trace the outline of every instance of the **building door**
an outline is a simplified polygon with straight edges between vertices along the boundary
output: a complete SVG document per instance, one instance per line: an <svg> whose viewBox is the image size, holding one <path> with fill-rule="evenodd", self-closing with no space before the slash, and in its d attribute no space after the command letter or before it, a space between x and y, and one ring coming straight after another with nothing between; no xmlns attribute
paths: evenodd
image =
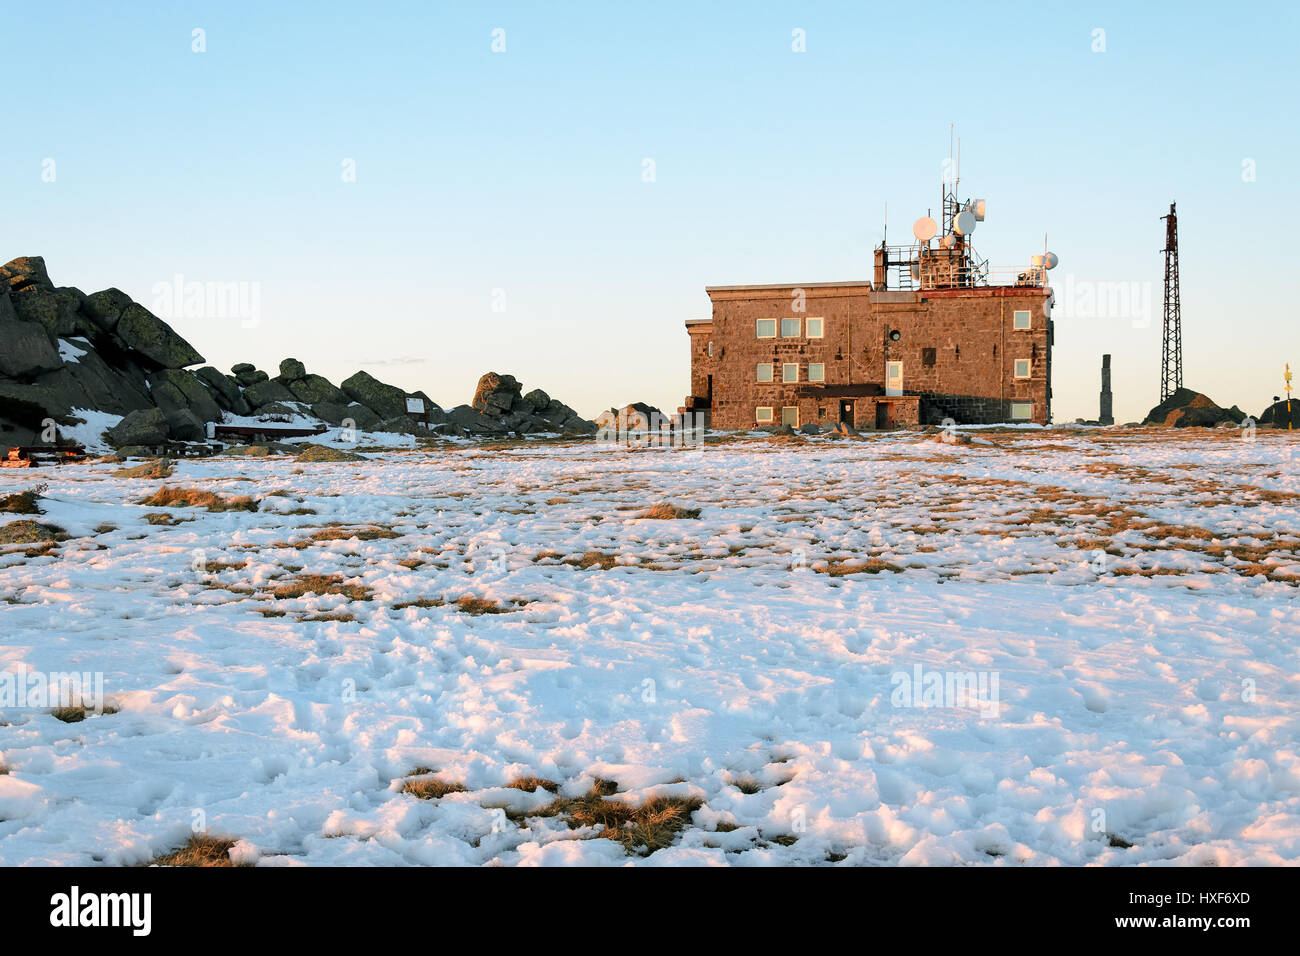
<svg viewBox="0 0 1300 956"><path fill-rule="evenodd" d="M875 427L878 429L888 429L894 427L895 422L894 409L894 403L886 402L878 402L875 407L876 412L875 419Z"/></svg>
<svg viewBox="0 0 1300 956"><path fill-rule="evenodd" d="M886 394L890 396L901 396L903 392L903 363L898 361L886 362Z"/></svg>
<svg viewBox="0 0 1300 956"><path fill-rule="evenodd" d="M851 401L840 401L839 422L850 426L854 425L854 403Z"/></svg>

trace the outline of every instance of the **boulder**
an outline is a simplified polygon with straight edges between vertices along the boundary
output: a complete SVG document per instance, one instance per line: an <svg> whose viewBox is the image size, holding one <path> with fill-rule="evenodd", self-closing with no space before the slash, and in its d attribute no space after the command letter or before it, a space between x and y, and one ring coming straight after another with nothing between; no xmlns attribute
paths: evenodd
<svg viewBox="0 0 1300 956"><path fill-rule="evenodd" d="M85 296L78 289L62 288L47 291L35 288L13 297L13 306L19 319L43 325L52 340L59 338L85 334L89 323L85 322L79 311Z"/></svg>
<svg viewBox="0 0 1300 956"><path fill-rule="evenodd" d="M455 434L492 435L504 434L508 430L499 421L485 415L468 405L461 405L447 411L442 426L443 431Z"/></svg>
<svg viewBox="0 0 1300 956"><path fill-rule="evenodd" d="M354 401L372 410L383 420L395 418L406 414L405 398L406 394L402 389L380 382L364 371L359 371L341 383L342 391Z"/></svg>
<svg viewBox="0 0 1300 956"><path fill-rule="evenodd" d="M193 373L207 388L218 405L224 410L239 415L248 415L251 409L235 379L222 373L213 366L204 366Z"/></svg>
<svg viewBox="0 0 1300 956"><path fill-rule="evenodd" d="M208 390L197 376L185 369L160 369L150 377L151 393L155 404L166 411L190 410L201 423L209 421L219 421L223 418L221 409Z"/></svg>
<svg viewBox="0 0 1300 956"><path fill-rule="evenodd" d="M306 377L307 373L304 365L301 361L291 358L287 358L282 360L279 366L280 374L279 378L286 384L300 380Z"/></svg>
<svg viewBox="0 0 1300 956"><path fill-rule="evenodd" d="M300 414L295 408L280 402L269 402L254 409L253 416L260 418L273 418L279 420L286 420L294 418Z"/></svg>
<svg viewBox="0 0 1300 956"><path fill-rule="evenodd" d="M165 417L171 438L176 440L197 442L206 440L206 425L191 409L181 408L165 410Z"/></svg>
<svg viewBox="0 0 1300 956"><path fill-rule="evenodd" d="M331 426L339 427L350 421L352 427L364 431L374 430L382 421L377 414L364 406L355 403L347 404L327 402L312 405L310 413Z"/></svg>
<svg viewBox="0 0 1300 956"><path fill-rule="evenodd" d="M67 361L61 368L37 376L36 383L50 388L58 395L62 403L74 408L92 409L124 416L130 411L152 407L154 403L143 376L128 369L118 369L111 366L95 351L87 351L75 360Z"/></svg>
<svg viewBox="0 0 1300 956"><path fill-rule="evenodd" d="M1188 388L1178 388L1166 399L1149 412L1143 424L1168 425L1176 427L1213 426L1225 422L1239 423L1247 416L1235 406L1225 410L1203 394Z"/></svg>
<svg viewBox="0 0 1300 956"><path fill-rule="evenodd" d="M1258 424L1293 430L1300 428L1300 398L1288 400L1284 399L1276 402L1268 407L1258 418Z"/></svg>
<svg viewBox="0 0 1300 956"><path fill-rule="evenodd" d="M540 389L533 389L522 396L522 400L537 413L543 412L552 404L553 400L546 392Z"/></svg>
<svg viewBox="0 0 1300 956"><path fill-rule="evenodd" d="M37 256L16 258L0 267L0 287L6 287L15 293L35 290L52 291L54 287L49 279L43 257Z"/></svg>
<svg viewBox="0 0 1300 956"><path fill-rule="evenodd" d="M44 372L59 368L64 364L44 325L37 322L26 322L19 319L10 300L10 292L6 289L0 292L0 369L0 375L12 379L29 380Z"/></svg>
<svg viewBox="0 0 1300 956"><path fill-rule="evenodd" d="M521 384L512 376L489 372L479 378L471 404L472 408L486 415L497 417L505 417L520 400Z"/></svg>
<svg viewBox="0 0 1300 956"><path fill-rule="evenodd" d="M297 400L308 404L327 403L348 403L349 399L347 394L335 386L322 376L310 373L288 383L288 387Z"/></svg>
<svg viewBox="0 0 1300 956"><path fill-rule="evenodd" d="M126 308L134 303L129 296L114 287L87 295L81 308L101 331L110 332L114 330Z"/></svg>
<svg viewBox="0 0 1300 956"><path fill-rule="evenodd" d="M115 447L157 445L167 440L169 432L167 418L162 409L153 408L131 412L120 423L104 432L109 443Z"/></svg>
<svg viewBox="0 0 1300 956"><path fill-rule="evenodd" d="M255 408L273 402L293 402L297 400L287 387L277 381L269 379L244 388L243 396L251 407Z"/></svg>
<svg viewBox="0 0 1300 956"><path fill-rule="evenodd" d="M636 402L619 409L613 408L597 417L595 424L601 432L639 433L655 430L661 430L667 427L667 418L659 409L644 403Z"/></svg>
<svg viewBox="0 0 1300 956"><path fill-rule="evenodd" d="M269 376L266 372L257 370L251 363L239 363L231 367L232 375L237 384L242 387L248 387L269 380Z"/></svg>
<svg viewBox="0 0 1300 956"><path fill-rule="evenodd" d="M143 307L134 302L123 309L112 334L122 343L162 368L181 369L204 361L203 357L168 325Z"/></svg>

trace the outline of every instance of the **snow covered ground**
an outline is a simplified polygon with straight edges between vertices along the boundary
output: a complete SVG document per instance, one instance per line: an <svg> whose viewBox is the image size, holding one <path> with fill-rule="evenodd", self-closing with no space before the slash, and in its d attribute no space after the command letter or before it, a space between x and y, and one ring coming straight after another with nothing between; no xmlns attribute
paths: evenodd
<svg viewBox="0 0 1300 956"><path fill-rule="evenodd" d="M1300 856L1300 542L1296 439L1283 433L1106 430L980 431L989 444L952 444L901 433L862 440L731 438L701 449L622 449L591 443L532 442L385 452L366 462L301 464L287 458L183 460L167 481L114 477L110 463L0 474L0 495L48 481L41 520L68 532L56 546L0 548L0 666L12 673L101 672L111 712L66 724L38 706L0 709L0 864L138 864L180 846L195 829L235 841L238 860L274 864L1181 864L1295 863ZM638 805L657 795L701 801L670 847L643 855L561 816L533 816L555 798L506 786L524 775L547 778L575 797L603 778L618 784L610 799ZM257 512L137 504L162 484L257 498ZM465 788L426 800L402 791L414 772ZM698 518L640 519L640 511L663 501L700 512Z"/></svg>

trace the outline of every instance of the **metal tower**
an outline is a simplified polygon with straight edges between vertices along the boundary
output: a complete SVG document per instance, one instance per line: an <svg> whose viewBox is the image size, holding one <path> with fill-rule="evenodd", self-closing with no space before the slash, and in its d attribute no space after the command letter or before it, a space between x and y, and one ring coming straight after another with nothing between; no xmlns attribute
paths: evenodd
<svg viewBox="0 0 1300 956"><path fill-rule="evenodd" d="M1177 226L1175 203L1171 203L1169 213L1162 218L1167 222L1165 257L1164 286L1162 364L1160 400L1164 401L1183 384L1183 373L1181 339L1181 320Z"/></svg>

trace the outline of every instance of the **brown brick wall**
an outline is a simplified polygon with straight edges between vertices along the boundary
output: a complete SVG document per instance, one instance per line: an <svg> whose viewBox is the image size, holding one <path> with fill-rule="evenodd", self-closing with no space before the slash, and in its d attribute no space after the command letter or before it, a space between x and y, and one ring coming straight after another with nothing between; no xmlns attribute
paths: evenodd
<svg viewBox="0 0 1300 956"><path fill-rule="evenodd" d="M1033 421L1046 424L1050 415L1050 332L1046 309L1050 291L1037 288L994 287L906 293L874 293L866 282L811 287L711 288L712 322L689 326L692 358L691 394L705 396L710 375L713 382L712 425L718 428L754 427L756 406L770 406L779 425L783 406L799 407L801 423L838 420L837 387L875 385L884 388L886 361L903 362L903 394L920 396L919 418L924 421L953 417L958 423L985 423L1009 420L1011 401L1033 401ZM854 403L857 427L874 427L874 405L863 396ZM756 334L757 319L777 319L778 337L759 339ZM803 319L798 337L780 337L780 318ZM807 365L822 363L826 380L820 387L807 381ZM823 319L823 337L816 340L805 335L807 318ZM782 364L799 364L799 383L782 383ZM1013 329L1013 312L1030 311L1031 330ZM773 363L773 383L756 381L756 365ZM1030 359L1030 378L1015 378L1015 360ZM899 342L887 340L892 330L900 332Z"/></svg>

